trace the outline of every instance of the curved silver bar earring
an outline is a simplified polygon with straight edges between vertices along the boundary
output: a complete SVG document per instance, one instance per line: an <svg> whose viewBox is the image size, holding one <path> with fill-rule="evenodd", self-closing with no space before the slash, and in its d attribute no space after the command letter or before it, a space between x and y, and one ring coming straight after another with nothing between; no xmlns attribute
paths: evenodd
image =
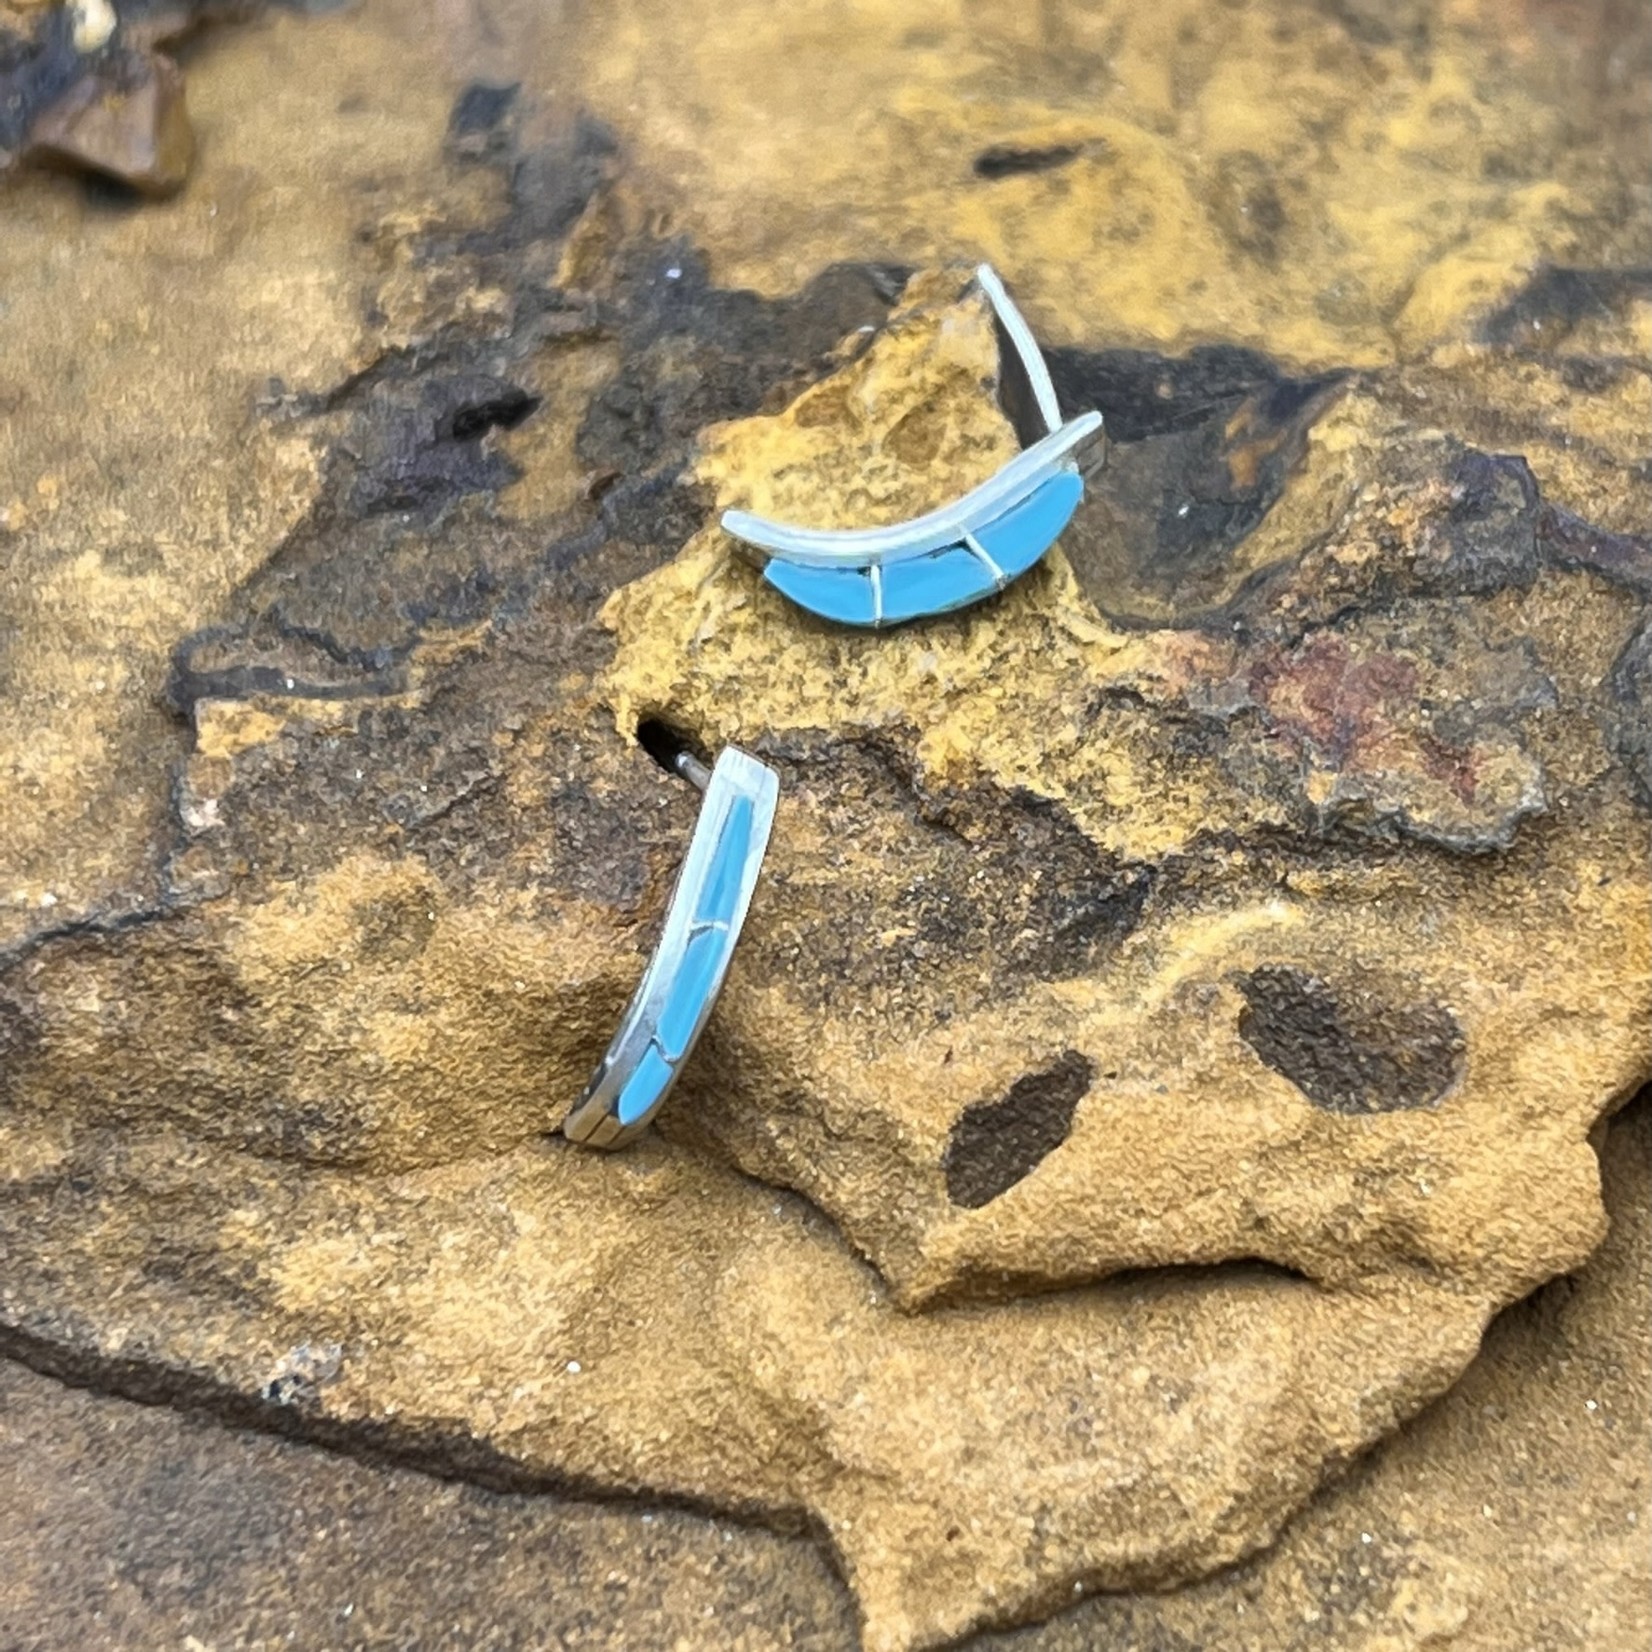
<svg viewBox="0 0 1652 1652"><path fill-rule="evenodd" d="M969 605L1000 590L1036 564L1069 521L1084 492L1076 452L1102 431L1102 415L1091 410L1063 424L1047 366L1028 326L990 265L982 264L975 278L993 306L1002 359L1001 396L1025 450L965 496L923 516L883 528L835 531L800 528L732 509L722 515L723 530L767 554L763 578L807 610L848 625L883 627Z"/></svg>
<svg viewBox="0 0 1652 1652"><path fill-rule="evenodd" d="M710 771L685 752L675 759L676 770L705 793L701 813L677 878L658 945L620 1025L588 1085L561 1127L568 1138L594 1148L621 1148L642 1132L665 1100L708 1019L723 982L756 885L772 825L778 794L778 776L762 762L733 747L724 750Z"/></svg>

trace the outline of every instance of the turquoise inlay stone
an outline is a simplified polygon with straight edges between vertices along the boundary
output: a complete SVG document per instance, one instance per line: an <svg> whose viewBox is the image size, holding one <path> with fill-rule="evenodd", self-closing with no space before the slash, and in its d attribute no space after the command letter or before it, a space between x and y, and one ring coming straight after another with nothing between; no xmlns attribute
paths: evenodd
<svg viewBox="0 0 1652 1652"><path fill-rule="evenodd" d="M879 573L881 594L867 569L803 567L773 557L765 566L764 578L799 605L828 619L859 626L889 625L966 606L991 593L996 583L992 570L960 544L905 561L885 562ZM1007 581L1022 575L1037 562L1069 522L1081 498L1084 484L1077 472L1061 471L973 533Z"/></svg>
<svg viewBox="0 0 1652 1652"><path fill-rule="evenodd" d="M654 1047L650 1044L622 1089L615 1104L615 1111L621 1126L628 1126L644 1118L657 1103L673 1077L673 1070Z"/></svg>
<svg viewBox="0 0 1652 1652"><path fill-rule="evenodd" d="M764 570L764 578L796 603L812 612L841 623L868 626L876 624L875 601L871 580L865 570L856 568L839 569L798 566L771 558Z"/></svg>
<svg viewBox="0 0 1652 1652"><path fill-rule="evenodd" d="M883 595L883 623L895 623L964 606L990 594L996 581L984 562L962 546L956 546L907 561L885 565L882 571Z"/></svg>
<svg viewBox="0 0 1652 1652"><path fill-rule="evenodd" d="M710 995L716 974L729 945L727 931L707 929L690 941L672 984L655 1030L656 1040L668 1059L674 1062L681 1059L689 1044L701 1011Z"/></svg>
<svg viewBox="0 0 1652 1652"><path fill-rule="evenodd" d="M735 800L729 810L715 848L711 865L693 913L695 923L718 921L726 924L732 922L751 837L754 807L748 798L740 797Z"/></svg>
<svg viewBox="0 0 1652 1652"><path fill-rule="evenodd" d="M1008 578L1015 578L1032 567L1060 534L1070 520L1083 494L1083 480L1076 472L1063 471L1048 480L1026 498L974 532L974 536Z"/></svg>

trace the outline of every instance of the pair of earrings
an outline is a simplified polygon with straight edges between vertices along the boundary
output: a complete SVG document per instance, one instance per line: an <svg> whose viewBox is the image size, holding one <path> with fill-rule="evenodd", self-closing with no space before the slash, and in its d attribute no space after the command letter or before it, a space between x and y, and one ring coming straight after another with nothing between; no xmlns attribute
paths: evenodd
<svg viewBox="0 0 1652 1652"><path fill-rule="evenodd" d="M1001 357L1000 400L1022 443L1022 451L977 488L924 516L879 529L831 531L802 528L734 510L723 513L722 528L764 556L763 578L796 604L822 617L847 625L881 628L965 607L996 593L1037 563L1071 518L1084 492L1077 452L1101 432L1102 416L1093 410L1063 423L1048 368L1027 324L991 267L982 264L975 275L993 310ZM758 879L779 795L777 774L748 753L726 748L710 771L685 752L675 759L676 770L705 794L701 813L671 898L661 938L617 1032L562 1129L568 1138L596 1148L618 1148L637 1137L662 1105L712 1011Z"/></svg>

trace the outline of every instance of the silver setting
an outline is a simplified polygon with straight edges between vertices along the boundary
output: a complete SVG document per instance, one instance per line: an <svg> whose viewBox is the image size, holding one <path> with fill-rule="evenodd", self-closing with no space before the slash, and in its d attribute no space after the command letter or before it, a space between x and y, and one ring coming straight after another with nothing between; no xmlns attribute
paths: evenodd
<svg viewBox="0 0 1652 1652"><path fill-rule="evenodd" d="M671 1091L716 1003L759 877L778 798L778 778L773 769L732 746L721 753L711 771L685 752L675 758L676 770L705 793L703 806L673 889L658 944L615 1035L586 1088L563 1122L563 1134L588 1147L608 1149L623 1147L642 1133ZM680 1053L669 1055L658 1039L661 1019L681 978L690 943L710 932L720 932L726 939ZM751 824L729 916L708 921L695 919L720 864L718 851L732 815L743 799L750 806ZM640 1116L622 1123L619 1108L622 1093L651 1053L669 1068L669 1075Z"/></svg>
<svg viewBox="0 0 1652 1652"><path fill-rule="evenodd" d="M736 508L724 511L720 522L726 532L775 558L801 566L833 568L875 568L916 558L971 539L972 533L1063 469L1076 472L1078 451L1101 436L1104 420L1093 410L1062 423L1049 370L1028 326L990 265L978 266L974 277L993 307L1003 358L1001 397L1025 445L1024 451L967 494L925 515L885 527L847 530L811 529L774 521Z"/></svg>

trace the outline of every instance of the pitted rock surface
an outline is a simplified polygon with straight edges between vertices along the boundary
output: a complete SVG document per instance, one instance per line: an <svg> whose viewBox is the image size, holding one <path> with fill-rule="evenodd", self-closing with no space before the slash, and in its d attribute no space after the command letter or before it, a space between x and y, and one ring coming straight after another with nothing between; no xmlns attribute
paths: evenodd
<svg viewBox="0 0 1652 1652"><path fill-rule="evenodd" d="M1589 1126L1643 1072L1648 1050L1647 819L1606 737L1615 696L1608 666L1635 632L1636 605L1576 574L1536 565L1536 484L1519 462L1483 457L1392 418L1372 389L1331 390L1279 501L1234 555L1259 559L1232 621L1118 631L1089 602L1059 551L992 608L866 638L791 612L710 526L673 563L617 592L604 612L620 643L605 681L620 719L670 714L709 748L739 740L793 764L768 900L753 917L752 970L737 974L706 1065L718 1080L665 1128L711 1138L750 1173L799 1189L833 1215L905 1302L1085 1281L1122 1268L1260 1257L1332 1286L1432 1263L1517 1295L1546 1274L1552 1238L1588 1232ZM784 486L836 498L867 437L863 419L844 420L839 448L819 408L865 407L898 361L936 379L925 468L887 486L880 510L898 520L975 483L996 458L953 435L944 392L962 339L979 338L991 373L982 299L924 283L866 352L785 410L711 433L699 469L722 503L774 508L774 453L794 423L805 432ZM989 1200L956 1197L956 1154L1019 1084L1069 1058L1095 1075L1044 1153ZM860 825L860 788L818 733L826 708L842 730L888 749L929 855ZM1568 1183L1580 1197L1552 1236L1509 1219L1509 1190ZM1060 935L1066 918L1086 943L1021 969L1026 932ZM1575 724L1577 745L1549 771L1550 721ZM1031 833L1057 819L1072 846L1058 858ZM1511 555L1491 555L1483 525L1499 514ZM790 984L824 964L831 995ZM1488 946L1508 963L1487 979Z"/></svg>
<svg viewBox="0 0 1652 1652"><path fill-rule="evenodd" d="M637 1500L498 1491L233 1429L206 1418L75 1388L0 1362L0 1508L7 1585L0 1597L0 1638L105 1652L174 1648L182 1632L205 1644L336 1643L342 1620L351 1639L555 1645L571 1652L767 1652L777 1644L849 1652L860 1646L851 1598L808 1540ZM1501 1314L1461 1383L1294 1518L1270 1551L1194 1585L1171 1591L1095 1592L1043 1624L970 1639L979 1652L1089 1652L1100 1646L1256 1648L1256 1652L1322 1652L1327 1644L1402 1646L1444 1637L1463 1652L1535 1645L1557 1652L1631 1652L1652 1637L1643 1516L1652 1469L1642 1448L1652 1408L1652 1356L1643 1329L1652 1278L1652 1097L1644 1096L1602 1131L1602 1170L1611 1231L1589 1264ZM284 1383L325 1368L335 1349L296 1348ZM601 1612L575 1583L600 1579Z"/></svg>
<svg viewBox="0 0 1652 1652"><path fill-rule="evenodd" d="M0 1166L0 1331L8 1348L83 1380L497 1483L653 1494L821 1532L857 1596L867 1647L894 1652L1049 1613L1089 1589L1187 1580L1264 1545L1326 1475L1454 1382L1492 1312L1589 1255L1603 1227L1591 1127L1652 1070L1647 783L1643 258L1609 179L1554 152L1563 180L1441 185L1467 236L1363 238L1338 276L1296 191L1320 189L1345 213L1462 147L1437 86L1480 62L1478 25L1376 41L1316 12L1297 46L1236 13L1202 47L1192 101L1213 119L1260 64L1314 86L1324 51L1386 86L1379 108L1338 101L1344 143L1382 142L1371 179L1280 174L1286 130L1228 131L1205 172L1173 145L1147 63L1171 14L1131 22L1116 51L1128 92L1104 121L1029 97L1015 39L962 115L955 44L909 30L917 76L860 150L862 217L818 211L780 254L772 180L830 173L834 80L751 147L739 220L717 155L681 160L689 202L664 185L655 90L617 98L597 46L720 84L734 29L768 52L791 26L769 9L643 25L622 5L571 47L536 10L504 61L468 12L440 39L398 0L351 16L263 18L190 65L190 107L211 137L182 196L100 215L44 175L10 174L0 272L19 346L0 370ZM909 516L978 481L1012 452L986 316L955 263L1024 233L1045 271L1003 260L1052 338L1063 396L1115 411L1113 456L1061 548L997 602L876 638L833 632L788 608L713 524L734 501L828 525ZM653 1139L611 1160L551 1137L643 968L695 807L636 741L650 718L706 750L737 739L780 769L784 790L766 877L710 1032ZM972 191L943 213L928 139L898 212L939 244L894 234L891 160L944 102L945 146ZM1530 114L1530 90L1480 109L1488 154ZM1599 260L1588 281L1519 274L1537 256ZM1083 237L1052 226L1050 191L1071 195ZM1214 310L1181 278L1221 271Z"/></svg>

